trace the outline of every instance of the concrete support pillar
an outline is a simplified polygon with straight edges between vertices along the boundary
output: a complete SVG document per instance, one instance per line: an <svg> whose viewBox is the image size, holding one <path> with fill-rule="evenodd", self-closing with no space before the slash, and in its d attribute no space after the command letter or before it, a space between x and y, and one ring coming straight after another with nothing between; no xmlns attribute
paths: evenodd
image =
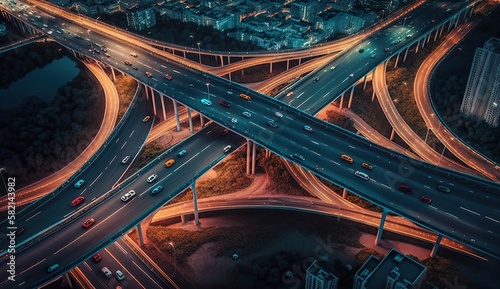
<svg viewBox="0 0 500 289"><path fill-rule="evenodd" d="M386 217L389 211L385 208L383 208L383 213L382 211L380 223L377 233L375 241L375 245L380 245L380 241L382 236L384 224L386 219Z"/></svg>
<svg viewBox="0 0 500 289"><path fill-rule="evenodd" d="M247 149L246 162L246 173L247 175L251 173L250 168L251 162L251 158L250 160L251 153L252 141L249 139L247 139L246 142Z"/></svg>
<svg viewBox="0 0 500 289"><path fill-rule="evenodd" d="M191 110L188 106L187 108L188 120L191 134L192 133L194 133L193 123L191 114Z"/></svg>
<svg viewBox="0 0 500 289"><path fill-rule="evenodd" d="M156 117L157 112L155 100L155 93L153 89L151 88L150 87L151 95L153 109L153 113Z"/></svg>
<svg viewBox="0 0 500 289"><path fill-rule="evenodd" d="M73 50L70 51L73 53L73 54L75 58L78 58L77 53Z"/></svg>
<svg viewBox="0 0 500 289"><path fill-rule="evenodd" d="M426 40L425 38L427 37L425 35L422 39L422 48L424 48Z"/></svg>
<svg viewBox="0 0 500 289"><path fill-rule="evenodd" d="M269 73L272 73L273 67L273 62L270 62L269 65L270 65L270 69Z"/></svg>
<svg viewBox="0 0 500 289"><path fill-rule="evenodd" d="M400 52L396 55L395 65L394 63L394 68L396 68L399 60Z"/></svg>
<svg viewBox="0 0 500 289"><path fill-rule="evenodd" d="M271 151L267 149L265 151L265 157L268 158L271 156Z"/></svg>
<svg viewBox="0 0 500 289"><path fill-rule="evenodd" d="M344 94L344 92L340 98L339 110L340 109L342 109L343 108Z"/></svg>
<svg viewBox="0 0 500 289"><path fill-rule="evenodd" d="M144 233L142 229L141 222L139 224L138 222L137 229L139 240L139 244L137 244L141 247L144 246L145 242L144 243L144 238L143 233Z"/></svg>
<svg viewBox="0 0 500 289"><path fill-rule="evenodd" d="M405 51L404 57L403 58L403 62L405 62L408 52L410 48L411 47L407 47Z"/></svg>
<svg viewBox="0 0 500 289"><path fill-rule="evenodd" d="M287 64L286 68L287 72L289 70L290 60L287 60Z"/></svg>
<svg viewBox="0 0 500 289"><path fill-rule="evenodd" d="M109 66L111 70L112 74L113 81L116 82L116 77L114 68L111 66Z"/></svg>
<svg viewBox="0 0 500 289"><path fill-rule="evenodd" d="M432 40L436 41L437 38L439 33L439 29L438 27L435 31L434 39Z"/></svg>
<svg viewBox="0 0 500 289"><path fill-rule="evenodd" d="M375 98L375 96L376 94L374 89L373 89L371 101L373 102Z"/></svg>
<svg viewBox="0 0 500 289"><path fill-rule="evenodd" d="M200 119L200 124L202 129L205 125L205 123L204 116L200 113L199 115Z"/></svg>
<svg viewBox="0 0 500 289"><path fill-rule="evenodd" d="M417 42L415 53L417 53L420 45L420 38Z"/></svg>
<svg viewBox="0 0 500 289"><path fill-rule="evenodd" d="M431 35L431 32L429 32L426 37L427 37L426 43L429 43Z"/></svg>
<svg viewBox="0 0 500 289"><path fill-rule="evenodd" d="M368 74L367 73L364 77L364 80L363 89L364 91L366 87Z"/></svg>
<svg viewBox="0 0 500 289"><path fill-rule="evenodd" d="M348 106L346 107L351 108L352 101L353 97L354 89L355 89L355 85L353 85L351 91L349 98L348 105Z"/></svg>
<svg viewBox="0 0 500 289"><path fill-rule="evenodd" d="M164 101L165 95L161 93L159 93L160 98L161 102L162 112L163 119L166 120L167 118L165 105Z"/></svg>
<svg viewBox="0 0 500 289"><path fill-rule="evenodd" d="M301 58L299 58L298 66L299 65L301 65Z"/></svg>
<svg viewBox="0 0 500 289"><path fill-rule="evenodd" d="M183 54L183 58L186 59L186 52L184 49Z"/></svg>
<svg viewBox="0 0 500 289"><path fill-rule="evenodd" d="M347 195L347 191L344 187L342 193L342 198L346 199Z"/></svg>
<svg viewBox="0 0 500 289"><path fill-rule="evenodd" d="M439 35L440 38L444 29L444 25L443 24L440 28Z"/></svg>
<svg viewBox="0 0 500 289"><path fill-rule="evenodd" d="M220 60L221 64L221 66L224 66L224 60L222 55L219 55Z"/></svg>
<svg viewBox="0 0 500 289"><path fill-rule="evenodd" d="M395 133L394 127L393 129L392 127L390 138L391 142L393 140Z"/></svg>
<svg viewBox="0 0 500 289"><path fill-rule="evenodd" d="M194 219L194 224L197 226L201 225L200 220L199 222L198 209L197 203L196 188L196 183L197 182L193 181L192 186L193 197L194 215L195 221Z"/></svg>
<svg viewBox="0 0 500 289"><path fill-rule="evenodd" d="M436 256L438 250L442 237L441 233L440 235L439 233L436 241L431 252L430 253L430 257L433 258Z"/></svg>
<svg viewBox="0 0 500 289"><path fill-rule="evenodd" d="M147 100L149 100L149 95L148 86L145 84L143 84L144 86L146 97Z"/></svg>
<svg viewBox="0 0 500 289"><path fill-rule="evenodd" d="M252 154L252 169L251 174L255 174L256 160L256 151L257 145L254 141L253 143Z"/></svg>
<svg viewBox="0 0 500 289"><path fill-rule="evenodd" d="M67 285L68 287L73 288L74 288L74 285L73 285L70 277L68 272L67 272L65 273L64 273L62 277L63 277L64 281Z"/></svg>
<svg viewBox="0 0 500 289"><path fill-rule="evenodd" d="M181 216L181 222L182 224L186 223L186 219L185 215L181 215L180 218Z"/></svg>
<svg viewBox="0 0 500 289"><path fill-rule="evenodd" d="M179 131L181 130L180 125L179 115L178 111L177 102L173 99L172 99L174 111L176 122L176 130Z"/></svg>
<svg viewBox="0 0 500 289"><path fill-rule="evenodd" d="M458 25L459 21L459 17L458 16L455 22L454 27L455 29Z"/></svg>

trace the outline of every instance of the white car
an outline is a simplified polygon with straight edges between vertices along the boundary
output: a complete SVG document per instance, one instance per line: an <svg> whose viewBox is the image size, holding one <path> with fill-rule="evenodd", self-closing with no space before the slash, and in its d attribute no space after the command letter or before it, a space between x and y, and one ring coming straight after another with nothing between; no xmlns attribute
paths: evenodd
<svg viewBox="0 0 500 289"><path fill-rule="evenodd" d="M312 133L314 131L311 127L306 125L305 127L304 125L304 129L309 132Z"/></svg>
<svg viewBox="0 0 500 289"><path fill-rule="evenodd" d="M355 171L354 175L355 173L355 177L356 176L364 180L369 180L369 176L366 173L358 171Z"/></svg>
<svg viewBox="0 0 500 289"><path fill-rule="evenodd" d="M119 280L123 280L125 277L124 273L122 271L118 270L116 270L115 274L117 279Z"/></svg>
<svg viewBox="0 0 500 289"><path fill-rule="evenodd" d="M206 99L201 99L201 103L206 106L211 106L212 104L212 102L210 100Z"/></svg>
<svg viewBox="0 0 500 289"><path fill-rule="evenodd" d="M135 196L136 194L137 193L133 190L130 190L130 191L126 193L126 194L121 197L121 199L124 203L125 202L129 200Z"/></svg>
<svg viewBox="0 0 500 289"><path fill-rule="evenodd" d="M223 152L227 152L231 149L231 145L227 145L227 146L223 148Z"/></svg>
<svg viewBox="0 0 500 289"><path fill-rule="evenodd" d="M233 123L237 123L237 119L235 118L231 118L231 122Z"/></svg>
<svg viewBox="0 0 500 289"><path fill-rule="evenodd" d="M147 182L150 183L151 183L155 180L156 180L158 176L155 174L153 174L147 178Z"/></svg>
<svg viewBox="0 0 500 289"><path fill-rule="evenodd" d="M274 113L276 117L281 118L283 117L283 114L277 111L277 112Z"/></svg>
<svg viewBox="0 0 500 289"><path fill-rule="evenodd" d="M249 112L245 111L242 113L245 117L250 118L251 116L251 114Z"/></svg>
<svg viewBox="0 0 500 289"><path fill-rule="evenodd" d="M349 77L352 77L350 78L354 77L354 74L350 74Z"/></svg>

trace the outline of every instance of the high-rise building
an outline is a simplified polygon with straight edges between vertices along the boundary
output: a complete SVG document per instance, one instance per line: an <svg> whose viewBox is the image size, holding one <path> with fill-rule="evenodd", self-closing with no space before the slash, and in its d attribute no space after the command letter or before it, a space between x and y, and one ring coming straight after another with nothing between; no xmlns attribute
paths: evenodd
<svg viewBox="0 0 500 289"><path fill-rule="evenodd" d="M483 120L487 123L495 127L499 126L500 110L500 39L496 38L491 38L485 44L483 48L477 48L475 54L469 76L462 104L460 109L463 113L475 116Z"/></svg>
<svg viewBox="0 0 500 289"><path fill-rule="evenodd" d="M290 10L291 18L313 23L317 14L317 3L315 2L293 2L291 5Z"/></svg>
<svg viewBox="0 0 500 289"><path fill-rule="evenodd" d="M128 27L138 31L154 26L156 23L156 17L153 9L149 7L147 8L138 8L126 11L126 15Z"/></svg>
<svg viewBox="0 0 500 289"><path fill-rule="evenodd" d="M414 259L410 258L394 249L391 249L383 259L381 260L372 255L365 262L356 273L354 278L353 289L419 289L421 286L427 270L425 266Z"/></svg>
<svg viewBox="0 0 500 289"><path fill-rule="evenodd" d="M339 278L331 273L327 272L321 268L316 259L308 268L306 274L306 282L305 289L336 289L338 285Z"/></svg>

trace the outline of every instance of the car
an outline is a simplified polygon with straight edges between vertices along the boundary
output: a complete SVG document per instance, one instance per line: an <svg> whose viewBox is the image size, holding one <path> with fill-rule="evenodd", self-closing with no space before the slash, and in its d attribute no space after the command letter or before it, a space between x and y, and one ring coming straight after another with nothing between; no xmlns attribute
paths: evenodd
<svg viewBox="0 0 500 289"><path fill-rule="evenodd" d="M94 53L99 54L100 54L100 50L99 50L95 48L94 49Z"/></svg>
<svg viewBox="0 0 500 289"><path fill-rule="evenodd" d="M386 52L389 51L389 47L387 47L383 50Z"/></svg>
<svg viewBox="0 0 500 289"><path fill-rule="evenodd" d="M412 37L413 35L412 34L408 34L406 37L406 39L408 39Z"/></svg>
<svg viewBox="0 0 500 289"><path fill-rule="evenodd" d="M156 194L162 190L164 188L160 185L156 186L151 192L151 194Z"/></svg>
<svg viewBox="0 0 500 289"><path fill-rule="evenodd" d="M124 202L126 202L132 198L136 195L136 192L133 190L131 190L129 191L122 196L121 195L121 200Z"/></svg>
<svg viewBox="0 0 500 289"><path fill-rule="evenodd" d="M110 57L110 54L106 52L105 55L106 57Z"/></svg>
<svg viewBox="0 0 500 289"><path fill-rule="evenodd" d="M222 99L220 101L219 99L219 104L228 108L232 105L228 102Z"/></svg>
<svg viewBox="0 0 500 289"><path fill-rule="evenodd" d="M345 161L349 163L353 163L353 159L349 156L345 154L341 154L340 158Z"/></svg>
<svg viewBox="0 0 500 289"><path fill-rule="evenodd" d="M319 81L319 77L317 77L313 79L313 83L315 83Z"/></svg>
<svg viewBox="0 0 500 289"><path fill-rule="evenodd" d="M355 171L354 175L355 173L355 177L356 176L364 180L369 180L369 176L366 173L358 171Z"/></svg>
<svg viewBox="0 0 500 289"><path fill-rule="evenodd" d="M277 111L277 112L274 113L275 116L279 118L282 118L283 116L283 114L282 113Z"/></svg>
<svg viewBox="0 0 500 289"><path fill-rule="evenodd" d="M436 189L442 192L449 193L450 193L450 189L448 187L441 185L438 184L436 187Z"/></svg>
<svg viewBox="0 0 500 289"><path fill-rule="evenodd" d="M147 71L145 73L148 78L151 78L153 75L151 72Z"/></svg>
<svg viewBox="0 0 500 289"><path fill-rule="evenodd" d="M137 57L139 56L135 53L133 51L132 53L131 51L130 55L136 58Z"/></svg>
<svg viewBox="0 0 500 289"><path fill-rule="evenodd" d="M189 83L189 87L195 88L194 87L196 86L192 83Z"/></svg>
<svg viewBox="0 0 500 289"><path fill-rule="evenodd" d="M101 273L102 272L104 273L106 277L110 278L112 276L112 272L106 267L102 267L101 269Z"/></svg>
<svg viewBox="0 0 500 289"><path fill-rule="evenodd" d="M336 67L337 66L332 66L331 65L330 70L334 70Z"/></svg>
<svg viewBox="0 0 500 289"><path fill-rule="evenodd" d="M237 119L235 118L231 118L230 122L231 120L231 123L237 123Z"/></svg>
<svg viewBox="0 0 500 289"><path fill-rule="evenodd" d="M363 50L365 49L361 48L358 50L360 54L361 53L365 51Z"/></svg>
<svg viewBox="0 0 500 289"><path fill-rule="evenodd" d="M251 116L251 113L250 113L246 111L245 111L241 114L244 114L242 115L248 118L252 117Z"/></svg>
<svg viewBox="0 0 500 289"><path fill-rule="evenodd" d="M251 100L251 97L243 93L241 93L240 96L240 98L244 99L248 101Z"/></svg>
<svg viewBox="0 0 500 289"><path fill-rule="evenodd" d="M233 92L233 88L229 87L228 89L227 87L227 92L228 94L232 94Z"/></svg>
<svg viewBox="0 0 500 289"><path fill-rule="evenodd" d="M85 198L83 197L85 196L79 196L77 197L71 201L70 206L74 207L78 205L82 202L83 202Z"/></svg>
<svg viewBox="0 0 500 289"><path fill-rule="evenodd" d="M411 194L413 193L413 189L409 186L405 184L401 184L398 186L398 190L402 192L407 194Z"/></svg>
<svg viewBox="0 0 500 289"><path fill-rule="evenodd" d="M373 54L369 57L374 58L375 58L375 55Z"/></svg>
<svg viewBox="0 0 500 289"><path fill-rule="evenodd" d="M116 269L115 275L118 280L123 280L125 277L124 273L121 272L123 271L117 270Z"/></svg>
<svg viewBox="0 0 500 289"><path fill-rule="evenodd" d="M291 97L292 96L294 92L292 91L288 92L286 95L287 97Z"/></svg>
<svg viewBox="0 0 500 289"><path fill-rule="evenodd" d="M147 178L147 182L150 183L151 183L155 180L156 180L158 176L155 174L153 174Z"/></svg>
<svg viewBox="0 0 500 289"><path fill-rule="evenodd" d="M420 200L429 204L431 204L432 201L430 197L423 195L420 197Z"/></svg>
<svg viewBox="0 0 500 289"><path fill-rule="evenodd" d="M201 99L201 103L206 106L211 106L212 104L212 102L210 100L206 99Z"/></svg>
<svg viewBox="0 0 500 289"><path fill-rule="evenodd" d="M164 163L165 168L166 167L167 168L171 166L175 163L175 160L174 159L170 159L168 160Z"/></svg>
<svg viewBox="0 0 500 289"><path fill-rule="evenodd" d="M132 63L130 61L126 60L124 61L125 65L130 66L132 66Z"/></svg>
<svg viewBox="0 0 500 289"><path fill-rule="evenodd" d="M368 169L368 170L372 170L373 168L373 166L365 162L363 162L362 165L362 167Z"/></svg>
<svg viewBox="0 0 500 289"><path fill-rule="evenodd" d="M184 148L183 150L179 151L177 155L177 157L181 157L185 155L187 152Z"/></svg>
<svg viewBox="0 0 500 289"><path fill-rule="evenodd" d="M144 123L149 121L150 120L150 116L149 115L145 117L144 117L142 121L143 123L144 121Z"/></svg>
<svg viewBox="0 0 500 289"><path fill-rule="evenodd" d="M229 132L230 131L226 128L224 129L223 130L221 133L222 136L227 135Z"/></svg>
<svg viewBox="0 0 500 289"><path fill-rule="evenodd" d="M94 254L96 255L93 255L92 260L95 262L100 262L102 260L102 256L98 253Z"/></svg>
<svg viewBox="0 0 500 289"><path fill-rule="evenodd" d="M94 224L95 223L95 219L94 218L90 218L86 220L82 225L83 228L88 228Z"/></svg>
<svg viewBox="0 0 500 289"><path fill-rule="evenodd" d="M354 74L350 74L349 77L352 77L350 78L354 77Z"/></svg>
<svg viewBox="0 0 500 289"><path fill-rule="evenodd" d="M270 120L269 122L268 120L268 125L274 128L277 128L278 126L274 121Z"/></svg>
<svg viewBox="0 0 500 289"><path fill-rule="evenodd" d="M136 67L132 67L132 69L137 70L139 69Z"/></svg>
<svg viewBox="0 0 500 289"><path fill-rule="evenodd" d="M302 161L305 161L305 157L299 154L296 154L296 152L293 156L294 158Z"/></svg>
<svg viewBox="0 0 500 289"><path fill-rule="evenodd" d="M223 152L227 152L231 149L231 145L228 145L223 148Z"/></svg>
<svg viewBox="0 0 500 289"><path fill-rule="evenodd" d="M123 289L122 286L118 285L117 286L116 284L115 289Z"/></svg>
<svg viewBox="0 0 500 289"><path fill-rule="evenodd" d="M164 74L164 77L168 80L172 80L173 79L171 75L167 74Z"/></svg>
<svg viewBox="0 0 500 289"><path fill-rule="evenodd" d="M51 273L52 272L56 270L60 267L60 265L56 263L56 264L51 265L47 270L47 272Z"/></svg>
<svg viewBox="0 0 500 289"><path fill-rule="evenodd" d="M126 156L122 159L121 163L124 164L125 164L129 161L130 157L131 156Z"/></svg>
<svg viewBox="0 0 500 289"><path fill-rule="evenodd" d="M305 128L304 129L309 132L311 133L315 130L311 129L313 128L307 125L303 127Z"/></svg>
<svg viewBox="0 0 500 289"><path fill-rule="evenodd" d="M84 180L82 179L81 179L77 181L74 185L75 188L79 188L84 184Z"/></svg>

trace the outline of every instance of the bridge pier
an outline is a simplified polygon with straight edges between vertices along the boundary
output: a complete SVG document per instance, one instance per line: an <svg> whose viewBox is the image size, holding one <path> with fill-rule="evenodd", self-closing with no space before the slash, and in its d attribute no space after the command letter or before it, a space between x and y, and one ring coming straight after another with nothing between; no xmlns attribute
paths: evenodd
<svg viewBox="0 0 500 289"><path fill-rule="evenodd" d="M155 93L152 87L149 87L151 92L151 96L153 109L153 115L157 115L156 103L155 98Z"/></svg>
<svg viewBox="0 0 500 289"><path fill-rule="evenodd" d="M396 55L395 65L394 63L394 68L396 68L399 60L400 52Z"/></svg>
<svg viewBox="0 0 500 289"><path fill-rule="evenodd" d="M180 217L181 219L181 223L184 224L186 223L186 216L185 215L181 215Z"/></svg>
<svg viewBox="0 0 500 289"><path fill-rule="evenodd" d="M440 243L442 239L442 235L440 234L439 233L436 241L431 252L430 253L430 257L433 258L436 256Z"/></svg>
<svg viewBox="0 0 500 289"><path fill-rule="evenodd" d="M404 57L403 58L403 62L405 62L408 52L410 47L408 46L405 51Z"/></svg>
<svg viewBox="0 0 500 289"><path fill-rule="evenodd" d="M204 117L201 113L199 113L200 121L201 128L203 128L205 126L205 122Z"/></svg>
<svg viewBox="0 0 500 289"><path fill-rule="evenodd" d="M247 138L246 143L247 149L246 147L247 152L246 159L246 173L248 176L251 172L250 170L251 166L251 161L250 156L251 158L251 152L252 142L251 140Z"/></svg>
<svg viewBox="0 0 500 289"><path fill-rule="evenodd" d="M375 98L376 94L374 89L373 88L371 101L373 102Z"/></svg>
<svg viewBox="0 0 500 289"><path fill-rule="evenodd" d="M342 193L342 198L346 199L347 195L347 191L344 187Z"/></svg>
<svg viewBox="0 0 500 289"><path fill-rule="evenodd" d="M353 97L354 89L355 89L355 85L353 85L351 91L349 98L348 105L348 106L346 107L351 108L352 101Z"/></svg>
<svg viewBox="0 0 500 289"><path fill-rule="evenodd" d="M342 109L343 108L344 94L345 94L344 92L340 98L339 109Z"/></svg>
<svg viewBox="0 0 500 289"><path fill-rule="evenodd" d="M73 285L70 277L68 272L67 272L62 275L62 276L68 287L73 288L74 288L74 285Z"/></svg>
<svg viewBox="0 0 500 289"><path fill-rule="evenodd" d="M389 140L391 140L392 141L395 135L395 130L396 129L392 128L391 133Z"/></svg>
<svg viewBox="0 0 500 289"><path fill-rule="evenodd" d="M201 225L200 220L199 222L198 209L197 203L196 188L196 182L197 181L193 180L192 187L193 197L194 215L195 221L194 219L194 224L197 226Z"/></svg>
<svg viewBox="0 0 500 289"><path fill-rule="evenodd" d="M364 77L364 81L362 82L364 82L363 86L363 90L365 90L367 83L367 78L368 74L367 73ZM373 73L373 70L372 71Z"/></svg>
<svg viewBox="0 0 500 289"><path fill-rule="evenodd" d="M114 66L109 65L109 66L111 70L113 81L116 82L116 78L115 71L113 67Z"/></svg>
<svg viewBox="0 0 500 289"><path fill-rule="evenodd" d="M187 107L185 108L187 108L188 120L191 134L192 133L194 133L193 123L191 113L191 108Z"/></svg>
<svg viewBox="0 0 500 289"><path fill-rule="evenodd" d="M162 110L162 114L164 121L167 119L166 110L164 101L165 95L161 93L159 93L160 97L161 104Z"/></svg>
<svg viewBox="0 0 500 289"><path fill-rule="evenodd" d="M174 111L176 122L176 130L179 132L181 130L180 125L179 115L178 111L177 102L173 99L172 99Z"/></svg>
<svg viewBox="0 0 500 289"><path fill-rule="evenodd" d="M140 247L144 246L145 242L144 241L144 235L143 235L144 233L142 229L142 225L141 227L142 222L141 222L137 224L137 229L139 241L139 245Z"/></svg>
<svg viewBox="0 0 500 289"><path fill-rule="evenodd" d="M269 73L272 73L273 67L273 62L270 62L269 65L270 65L270 69Z"/></svg>
<svg viewBox="0 0 500 289"><path fill-rule="evenodd" d="M253 143L252 154L252 169L251 174L255 174L256 160L256 152L257 144L255 142L251 142Z"/></svg>
<svg viewBox="0 0 500 289"><path fill-rule="evenodd" d="M146 84L143 84L144 86L145 91L146 99L149 100L149 95L148 88Z"/></svg>
<svg viewBox="0 0 500 289"><path fill-rule="evenodd" d="M382 236L384 224L386 219L386 217L389 211L385 208L383 208L383 213L382 211L380 223L377 233L375 241L375 245L380 245L380 241Z"/></svg>

